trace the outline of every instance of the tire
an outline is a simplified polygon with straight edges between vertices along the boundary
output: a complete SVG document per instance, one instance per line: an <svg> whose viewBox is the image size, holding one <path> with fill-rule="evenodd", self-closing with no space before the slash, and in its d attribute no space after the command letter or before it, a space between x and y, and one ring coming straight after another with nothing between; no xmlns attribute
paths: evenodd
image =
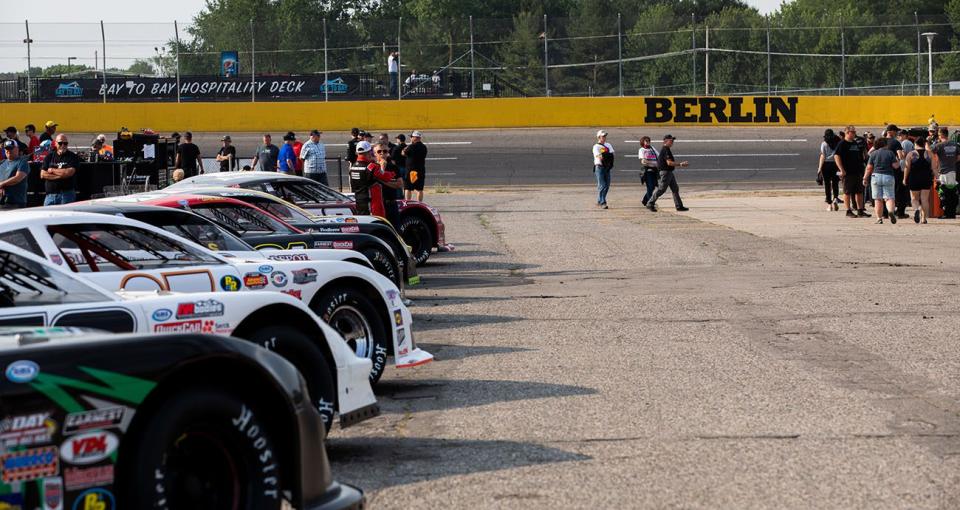
<svg viewBox="0 0 960 510"><path fill-rule="evenodd" d="M421 217L414 215L407 215L402 218L398 230L399 233L404 240L411 248L413 258L418 267L422 265L430 258L434 243L432 231L430 227Z"/></svg>
<svg viewBox="0 0 960 510"><path fill-rule="evenodd" d="M179 510L278 510L282 508L284 491L282 473L290 459L283 459L277 448L277 432L265 427L260 418L266 416L254 399L213 387L199 387L171 395L159 406L157 415L146 421L136 448L130 448L131 458L125 465L131 472L132 479L125 490L123 508Z"/></svg>
<svg viewBox="0 0 960 510"><path fill-rule="evenodd" d="M402 288L402 276L397 264L396 264L392 253L377 247L369 247L361 251L361 252L371 263L375 271L389 279L399 288Z"/></svg>
<svg viewBox="0 0 960 510"><path fill-rule="evenodd" d="M361 291L348 287L335 287L323 291L314 302L313 309L323 320L342 335L357 356L371 360L372 366L369 378L372 385L378 382L385 370L392 343L391 331L386 331L377 310L377 306Z"/></svg>
<svg viewBox="0 0 960 510"><path fill-rule="evenodd" d="M243 335L246 339L278 354L294 365L305 379L308 388L310 400L321 416L327 433L333 425L337 399L337 388L332 374L336 367L332 367L319 347L314 343L319 340L311 338L294 327L281 325L263 327L248 335Z"/></svg>

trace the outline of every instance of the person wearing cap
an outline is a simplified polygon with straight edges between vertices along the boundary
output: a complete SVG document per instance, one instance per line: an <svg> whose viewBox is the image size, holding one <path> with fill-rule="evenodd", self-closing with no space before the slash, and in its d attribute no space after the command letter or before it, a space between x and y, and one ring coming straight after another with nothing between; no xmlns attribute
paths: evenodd
<svg viewBox="0 0 960 510"><path fill-rule="evenodd" d="M28 154L32 154L40 145L40 139L36 135L36 129L35 125L31 124L26 124L24 128L25 135L28 139Z"/></svg>
<svg viewBox="0 0 960 510"><path fill-rule="evenodd" d="M294 163L295 161L294 173L299 176L302 176L303 172L303 160L300 159L300 156L303 144L296 136L292 131L288 131L287 135L293 137L292 147L294 152Z"/></svg>
<svg viewBox="0 0 960 510"><path fill-rule="evenodd" d="M361 141L356 145L357 161L351 166L349 171L351 188L356 200L358 215L373 215L387 218L387 213L385 201L385 188L397 188L402 185L400 180L384 166L377 163L374 158L373 147L369 142ZM389 151L384 147L379 149L381 156L387 156Z"/></svg>
<svg viewBox="0 0 960 510"><path fill-rule="evenodd" d="M216 160L220 163L220 172L224 172L231 171L234 167L236 163L236 148L232 144L232 138L228 135L226 135L221 138L222 146L219 150L216 156Z"/></svg>
<svg viewBox="0 0 960 510"><path fill-rule="evenodd" d="M0 209L17 209L26 207L27 189L27 178L29 174L29 165L26 158L20 152L20 144L15 140L8 139L3 141L2 148L4 159L0 164Z"/></svg>
<svg viewBox="0 0 960 510"><path fill-rule="evenodd" d="M69 150L67 136L59 133L56 138L56 149L45 158L41 166L40 178L45 181L45 195L44 205L55 205L73 203L76 199L76 171L79 166L79 159L76 154Z"/></svg>
<svg viewBox="0 0 960 510"><path fill-rule="evenodd" d="M51 120L50 120L45 123L45 131L40 135L39 140L41 142L45 140L49 140L53 143L56 135L56 131L58 124Z"/></svg>
<svg viewBox="0 0 960 510"><path fill-rule="evenodd" d="M596 134L597 141L592 147L592 151L594 167L594 171L597 183L597 207L608 209L606 197L609 190L611 178L611 173L614 163L614 150L612 145L606 141L608 133L604 130L599 130Z"/></svg>
<svg viewBox="0 0 960 510"><path fill-rule="evenodd" d="M178 144L176 151L175 168L183 170L184 177L187 178L204 173L200 148L192 142L192 132L188 131L183 134L183 143Z"/></svg>
<svg viewBox="0 0 960 510"><path fill-rule="evenodd" d="M255 171L261 171L276 172L278 167L279 149L276 145L272 144L272 137L269 133L262 136L263 144L258 146L251 163Z"/></svg>
<svg viewBox="0 0 960 510"><path fill-rule="evenodd" d="M28 154L29 146L25 143L19 140L17 127L10 126L5 129L5 135L7 139L15 141L18 145L19 153L22 157Z"/></svg>
<svg viewBox="0 0 960 510"><path fill-rule="evenodd" d="M296 171L296 156L293 149L293 144L295 137L292 133L288 133L283 136L283 142L282 146L279 150L278 163L278 171L285 174L294 175Z"/></svg>
<svg viewBox="0 0 960 510"><path fill-rule="evenodd" d="M326 151L325 146L320 140L322 134L319 130L313 129L310 133L309 140L303 144L300 153L299 158L303 163L303 176L309 178L324 185L329 185L327 172L325 164ZM353 160L356 161L356 153Z"/></svg>
<svg viewBox="0 0 960 510"><path fill-rule="evenodd" d="M91 149L91 151L94 156L91 160L112 161L114 156L114 147L106 143L106 134L99 134L94 140Z"/></svg>
<svg viewBox="0 0 960 510"><path fill-rule="evenodd" d="M347 152L345 158L351 165L356 162L357 157L356 148L357 143L362 140L360 139L361 130L359 128L355 127L351 129L351 139L347 143Z"/></svg>
<svg viewBox="0 0 960 510"><path fill-rule="evenodd" d="M650 211L656 212L657 210L655 206L656 202L669 188L672 193L675 206L677 211L687 211L688 209L683 204L679 192L679 187L673 172L675 168L689 166L687 161L676 162L671 149L675 139L672 135L668 134L664 137L662 147L658 156L658 167L659 177L657 190L649 200L646 206Z"/></svg>
<svg viewBox="0 0 960 510"><path fill-rule="evenodd" d="M422 141L422 133L416 130L411 133L411 143L400 152L406 159L406 173L404 180L405 198L410 201L415 190L417 193L417 200L422 202L425 177L425 161L428 151L427 147Z"/></svg>

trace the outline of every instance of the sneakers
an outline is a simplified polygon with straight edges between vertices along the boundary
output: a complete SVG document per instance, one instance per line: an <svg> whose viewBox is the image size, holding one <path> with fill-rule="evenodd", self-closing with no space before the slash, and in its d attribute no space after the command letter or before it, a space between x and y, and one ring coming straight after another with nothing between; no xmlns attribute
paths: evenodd
<svg viewBox="0 0 960 510"><path fill-rule="evenodd" d="M684 206L679 206L681 207L677 207L676 210L682 212L689 211L689 208L688 208Z"/></svg>
<svg viewBox="0 0 960 510"><path fill-rule="evenodd" d="M602 209L608 209L608 205L606 204L602 204Z"/></svg>
<svg viewBox="0 0 960 510"><path fill-rule="evenodd" d="M858 216L851 210L849 208L846 212L846 216L849 217L850 217L854 218Z"/></svg>
<svg viewBox="0 0 960 510"><path fill-rule="evenodd" d="M649 204L646 206L645 207L652 212L657 212L657 210L654 204Z"/></svg>
<svg viewBox="0 0 960 510"><path fill-rule="evenodd" d="M839 211L840 202L834 202L833 207L833 211Z"/></svg>
<svg viewBox="0 0 960 510"><path fill-rule="evenodd" d="M914 216L914 222L916 223L920 223L920 211L919 209L915 211Z"/></svg>
<svg viewBox="0 0 960 510"><path fill-rule="evenodd" d="M828 211L833 211L834 205L835 204L828 203L826 204L827 210Z"/></svg>
<svg viewBox="0 0 960 510"><path fill-rule="evenodd" d="M646 199L642 199L641 203L643 204L641 205L645 207L647 205L647 201L649 200Z"/></svg>
<svg viewBox="0 0 960 510"><path fill-rule="evenodd" d="M895 214L891 214L890 213L889 218L891 224L896 224L897 222L897 215Z"/></svg>
<svg viewBox="0 0 960 510"><path fill-rule="evenodd" d="M871 217L871 215L867 213L864 209L862 209L857 212L857 215L862 218L867 218Z"/></svg>
<svg viewBox="0 0 960 510"><path fill-rule="evenodd" d="M878 218L875 223L876 224L883 224L883 218Z"/></svg>

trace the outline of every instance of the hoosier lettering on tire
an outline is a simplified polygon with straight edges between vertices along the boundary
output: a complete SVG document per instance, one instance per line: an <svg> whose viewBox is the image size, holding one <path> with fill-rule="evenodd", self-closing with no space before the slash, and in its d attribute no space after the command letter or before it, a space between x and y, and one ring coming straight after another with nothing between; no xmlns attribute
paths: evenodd
<svg viewBox="0 0 960 510"><path fill-rule="evenodd" d="M320 295L312 306L317 314L328 324L341 334L358 357L370 359L372 363L369 381L373 384L380 380L387 363L387 358L390 353L391 339L378 314L375 306L368 297L357 289L345 287L337 287L325 291Z"/></svg>
<svg viewBox="0 0 960 510"><path fill-rule="evenodd" d="M420 266L428 260L431 254L434 243L433 235L430 226L420 217L413 215L407 215L401 221L398 230L399 233L404 240L411 248L412 255L417 265Z"/></svg>
<svg viewBox="0 0 960 510"><path fill-rule="evenodd" d="M393 256L384 249L374 247L370 247L361 252L370 262L374 270L389 279L400 289L403 285L402 276Z"/></svg>

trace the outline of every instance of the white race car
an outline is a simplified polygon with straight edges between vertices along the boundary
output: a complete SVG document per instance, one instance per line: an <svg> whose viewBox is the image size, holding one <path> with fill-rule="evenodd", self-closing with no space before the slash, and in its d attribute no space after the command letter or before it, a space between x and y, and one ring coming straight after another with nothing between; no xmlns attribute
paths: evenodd
<svg viewBox="0 0 960 510"><path fill-rule="evenodd" d="M413 367L433 360L432 355L416 347L411 329L412 317L402 300L399 290L390 280L371 270L354 263L331 261L281 261L228 258L152 225L118 216L45 208L6 212L0 216L0 239L68 268L80 276L111 290L199 292L261 292L284 293L300 299L342 336L359 356L372 360L371 382L377 382L386 367L388 356L393 355L397 368ZM284 324L285 317L273 316L268 324Z"/></svg>
<svg viewBox="0 0 960 510"><path fill-rule="evenodd" d="M276 352L294 364L304 377L313 402L329 429L337 411L342 427L376 416L379 412L368 378L371 362L355 355L332 328L325 324L300 300L278 293L263 294L208 292L185 294L166 291L111 292L81 279L40 257L4 242L0 242L0 326L85 327L113 332L166 333L196 332L229 335L256 343ZM275 317L283 317L282 324L275 321ZM210 375L215 383L216 373Z"/></svg>

